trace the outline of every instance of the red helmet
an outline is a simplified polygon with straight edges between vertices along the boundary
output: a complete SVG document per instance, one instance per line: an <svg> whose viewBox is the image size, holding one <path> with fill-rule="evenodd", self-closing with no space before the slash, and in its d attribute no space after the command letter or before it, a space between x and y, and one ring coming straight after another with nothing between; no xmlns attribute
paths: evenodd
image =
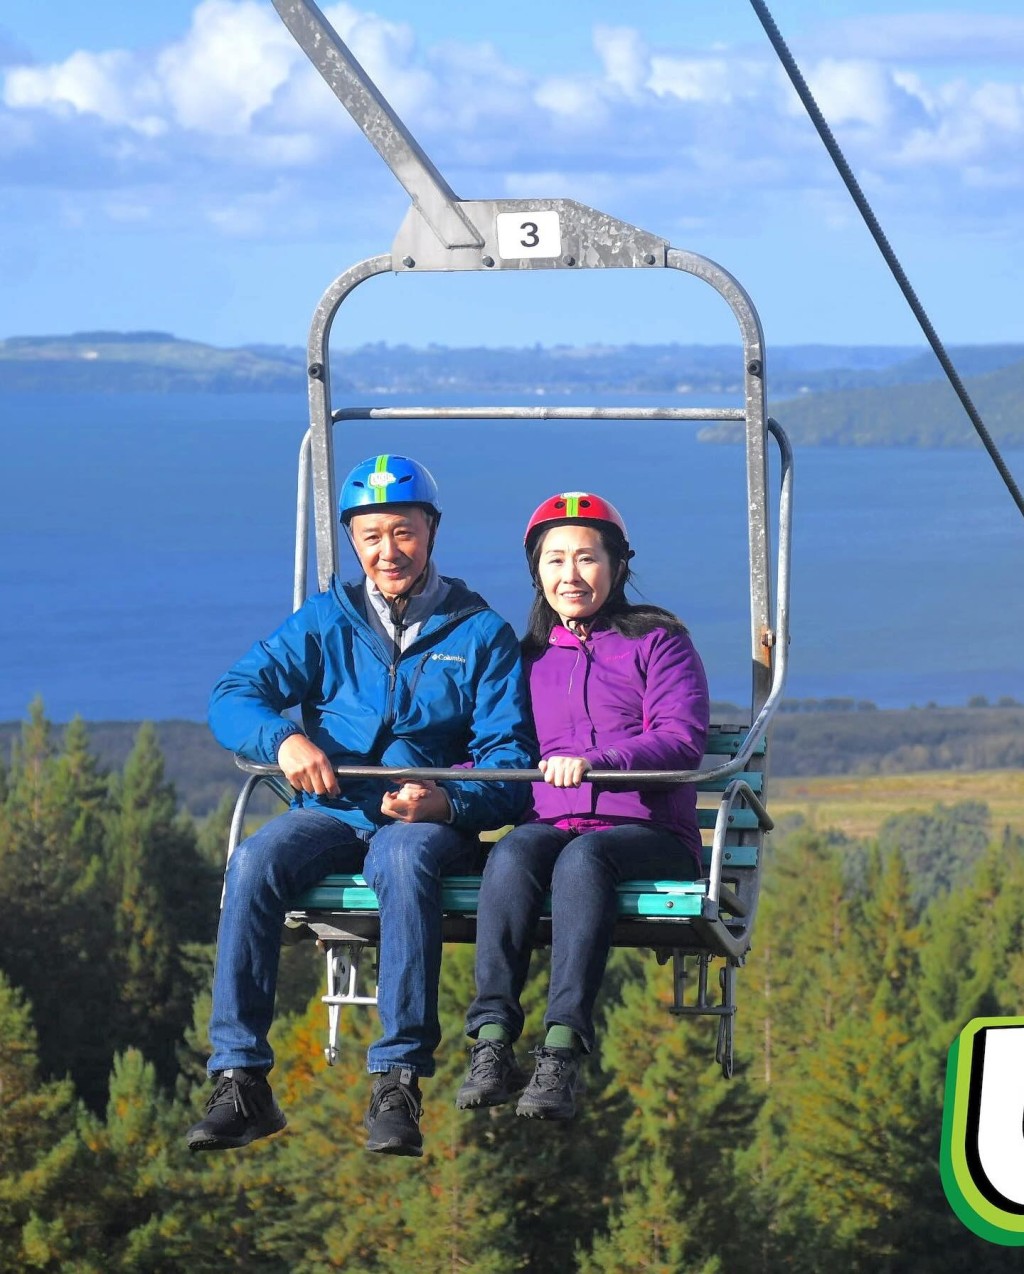
<svg viewBox="0 0 1024 1274"><path fill-rule="evenodd" d="M628 552L628 532L623 519L613 504L594 494L576 491L557 494L544 501L535 511L529 521L525 532L524 543L528 554L536 537L542 531L555 524L572 523L610 527L621 537Z"/></svg>

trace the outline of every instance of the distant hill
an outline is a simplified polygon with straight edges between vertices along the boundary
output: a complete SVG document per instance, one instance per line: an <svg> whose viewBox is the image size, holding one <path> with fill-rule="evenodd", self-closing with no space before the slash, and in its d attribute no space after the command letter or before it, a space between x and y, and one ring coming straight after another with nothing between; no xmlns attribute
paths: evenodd
<svg viewBox="0 0 1024 1274"><path fill-rule="evenodd" d="M305 391L305 371L292 360L243 349L222 349L158 332L86 332L64 337L12 337L0 343L0 390L30 392L268 392Z"/></svg>
<svg viewBox="0 0 1024 1274"><path fill-rule="evenodd" d="M0 390L68 392L100 392L106 394L145 392L152 394L180 391L228 394L235 392L302 390L304 386L304 370L288 360L243 349L220 349L158 331L119 334L114 331L85 331L69 336L13 336L0 342Z"/></svg>
<svg viewBox="0 0 1024 1274"><path fill-rule="evenodd" d="M743 396L737 347L722 345L691 345L468 348L393 346L380 342L332 352L332 381L336 393L376 395L398 393L508 394L510 402L536 395L562 396L583 403L599 395L675 394L682 405L699 403L702 394ZM913 347L797 345L771 348L768 360L769 405L796 443L807 445L969 446L975 443L974 433L932 353ZM258 344L227 350L159 332L84 332L66 336L12 337L0 342L0 392L304 392L306 355L302 347ZM995 439L1004 445L1024 445L1024 344L955 347L950 352ZM720 425L701 431L703 441L733 443L741 436L738 426Z"/></svg>
<svg viewBox="0 0 1024 1274"><path fill-rule="evenodd" d="M980 446L975 430L952 388L944 378L940 381L856 388L828 393L807 393L796 399L769 402L771 414L780 421L794 445L949 447ZM965 385L992 438L1003 447L1024 447L1024 359L981 375L963 375ZM727 425L704 428L699 435L702 441L738 442L742 434L739 426Z"/></svg>

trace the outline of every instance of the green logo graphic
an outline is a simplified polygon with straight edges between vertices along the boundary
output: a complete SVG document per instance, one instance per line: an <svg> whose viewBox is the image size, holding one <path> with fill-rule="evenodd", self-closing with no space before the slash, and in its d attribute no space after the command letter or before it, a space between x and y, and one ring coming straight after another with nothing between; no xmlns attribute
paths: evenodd
<svg viewBox="0 0 1024 1274"><path fill-rule="evenodd" d="M940 1162L941 1179L948 1202L962 1223L979 1237L1005 1246L1024 1246L1024 1018L1018 1017L973 1018L952 1044L948 1056Z"/></svg>

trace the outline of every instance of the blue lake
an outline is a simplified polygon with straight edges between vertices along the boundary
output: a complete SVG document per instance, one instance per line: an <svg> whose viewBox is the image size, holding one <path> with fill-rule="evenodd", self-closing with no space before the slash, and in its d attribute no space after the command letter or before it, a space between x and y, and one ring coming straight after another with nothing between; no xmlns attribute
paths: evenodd
<svg viewBox="0 0 1024 1274"><path fill-rule="evenodd" d="M295 395L1 395L0 400L0 720L19 718L38 693L52 719L202 718L212 680L253 641L280 623L290 606L297 449L307 423L304 396ZM1024 696L1024 525L984 452L807 448L796 453L790 696L853 696L888 706L963 702L972 694ZM338 430L339 468L379 451L405 451L423 460L439 478L445 509L436 556L443 571L463 576L520 629L530 596L521 549L522 526L535 505L555 490L595 488L618 504L631 528L638 585L645 596L677 611L689 624L708 667L714 697L743 703L749 695L745 493L742 449L699 444L691 423L349 423ZM1006 456L1019 481L1024 475L1024 452ZM652 396L630 405L669 401Z"/></svg>

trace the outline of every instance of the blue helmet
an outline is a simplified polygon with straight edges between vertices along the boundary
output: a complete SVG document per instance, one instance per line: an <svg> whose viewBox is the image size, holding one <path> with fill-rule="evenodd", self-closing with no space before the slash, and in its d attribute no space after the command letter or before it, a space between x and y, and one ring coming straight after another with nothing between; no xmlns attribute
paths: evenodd
<svg viewBox="0 0 1024 1274"><path fill-rule="evenodd" d="M413 504L421 506L433 513L435 526L441 515L437 485L429 470L417 462L404 456L383 454L369 458L355 466L345 479L339 502L340 521L347 523L356 512L398 504Z"/></svg>

